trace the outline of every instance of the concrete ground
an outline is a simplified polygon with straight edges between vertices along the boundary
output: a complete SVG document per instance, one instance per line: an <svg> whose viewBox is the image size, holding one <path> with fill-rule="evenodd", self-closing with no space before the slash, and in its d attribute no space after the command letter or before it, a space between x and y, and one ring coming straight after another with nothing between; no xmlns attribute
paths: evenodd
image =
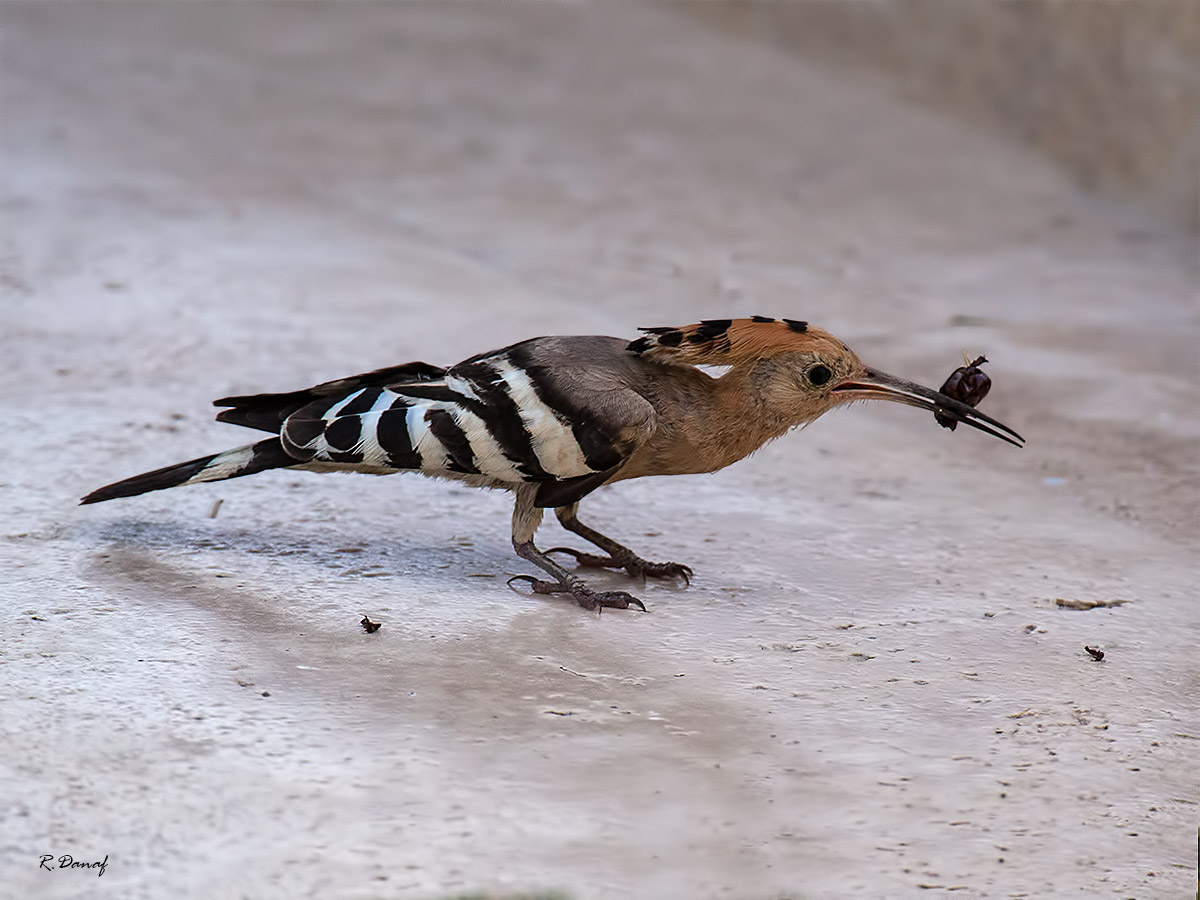
<svg viewBox="0 0 1200 900"><path fill-rule="evenodd" d="M905 103L886 84L711 31L672 11L575 5L7 3L3 5L3 304L0 310L4 437L0 445L0 735L0 894L54 898L438 898L476 891L582 898L1181 897L1195 889L1200 737L1197 594L1197 315L1193 247L1183 235L1077 190L1032 151ZM756 313L809 319L846 339L871 365L936 387L966 353L987 353L995 385L983 408L1029 438L1024 451L890 403L837 412L718 475L623 483L588 500L584 519L654 557L692 563L693 585L635 587L651 611L590 615L564 601L512 593L504 577L529 570L509 549L507 496L418 479L279 472L80 509L76 498L107 481L245 442L246 432L210 421L215 396L286 389L413 358L443 364L538 333L606 333ZM106 870L39 868L45 854L108 862ZM363 613L385 623L373 636L358 628ZM1064 609L1055 599L1123 605ZM544 544L570 541L548 524ZM592 582L628 588L616 573Z"/></svg>

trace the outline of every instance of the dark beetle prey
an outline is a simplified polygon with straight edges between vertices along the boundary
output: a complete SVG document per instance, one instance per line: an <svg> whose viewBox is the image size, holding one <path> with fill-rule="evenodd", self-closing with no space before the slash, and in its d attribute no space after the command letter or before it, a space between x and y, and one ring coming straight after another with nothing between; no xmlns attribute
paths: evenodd
<svg viewBox="0 0 1200 900"><path fill-rule="evenodd" d="M940 393L953 398L971 407L976 407L986 396L991 386L991 378L978 367L988 361L983 355L954 371L941 387ZM937 409L934 414L938 423L952 431L956 429L959 420Z"/></svg>

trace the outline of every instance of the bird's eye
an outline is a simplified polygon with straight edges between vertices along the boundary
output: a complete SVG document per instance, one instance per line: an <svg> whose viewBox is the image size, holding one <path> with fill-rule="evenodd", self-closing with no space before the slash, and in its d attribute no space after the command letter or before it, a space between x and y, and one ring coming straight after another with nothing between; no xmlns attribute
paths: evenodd
<svg viewBox="0 0 1200 900"><path fill-rule="evenodd" d="M813 385L818 386L826 384L830 379L832 375L831 370L823 365L819 364L808 369L806 374L808 379Z"/></svg>

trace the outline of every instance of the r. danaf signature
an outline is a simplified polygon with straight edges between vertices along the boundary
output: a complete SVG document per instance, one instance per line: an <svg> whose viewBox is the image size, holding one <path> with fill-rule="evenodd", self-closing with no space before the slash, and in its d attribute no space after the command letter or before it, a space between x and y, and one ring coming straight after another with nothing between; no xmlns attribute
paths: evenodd
<svg viewBox="0 0 1200 900"><path fill-rule="evenodd" d="M97 877L102 877L108 864L108 856L107 853L102 861L89 862L76 860L70 855L63 855L57 858L57 865L53 865L55 858L52 854L41 855L39 867L52 872L56 869L98 869Z"/></svg>

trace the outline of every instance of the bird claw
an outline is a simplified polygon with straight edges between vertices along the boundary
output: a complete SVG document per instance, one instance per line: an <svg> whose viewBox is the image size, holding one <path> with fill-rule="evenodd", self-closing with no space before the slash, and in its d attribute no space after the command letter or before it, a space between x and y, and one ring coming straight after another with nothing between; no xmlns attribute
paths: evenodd
<svg viewBox="0 0 1200 900"><path fill-rule="evenodd" d="M695 574L688 565L671 562L658 563L645 560L631 553L628 557L602 556L586 553L567 547L554 547L545 553L563 552L574 556L579 566L590 568L604 568L623 569L632 577L644 579L648 577L659 578L682 578L686 586L690 586L690 580Z"/></svg>
<svg viewBox="0 0 1200 900"><path fill-rule="evenodd" d="M600 612L605 608L629 609L632 605L646 612L646 608L641 600L623 591L597 592L589 589L580 584L567 584L542 580L529 575L516 575L508 579L507 584L511 587L514 581L528 581L535 594L570 593L581 607L590 610L594 609Z"/></svg>
<svg viewBox="0 0 1200 900"><path fill-rule="evenodd" d="M694 575L693 571L688 565L671 562L659 563L650 562L643 560L639 560L640 567L640 573L643 578L647 576L659 578L682 578L686 587L690 586L690 580Z"/></svg>
<svg viewBox="0 0 1200 900"><path fill-rule="evenodd" d="M641 600L623 591L597 592L586 589L570 591L580 605L586 609L597 609L598 614L605 608L627 609L634 605L645 613L646 608Z"/></svg>
<svg viewBox="0 0 1200 900"><path fill-rule="evenodd" d="M506 583L511 589L513 581L528 581L534 593L544 594L566 592L571 590L569 586L556 582L552 582L541 580L529 575L515 575L508 579Z"/></svg>

